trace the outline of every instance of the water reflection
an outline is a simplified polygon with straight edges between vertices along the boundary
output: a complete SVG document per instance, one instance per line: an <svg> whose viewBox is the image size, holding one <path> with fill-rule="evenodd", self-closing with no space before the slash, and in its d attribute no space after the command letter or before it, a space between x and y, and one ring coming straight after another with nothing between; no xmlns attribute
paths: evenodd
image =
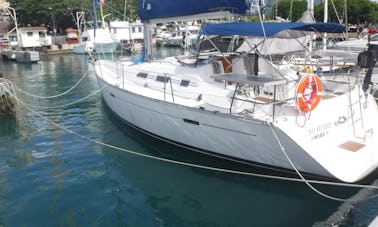
<svg viewBox="0 0 378 227"><path fill-rule="evenodd" d="M0 226L78 226L82 225L105 226L297 226L310 226L317 221L327 219L341 203L326 199L315 193L302 183L285 182L218 172L177 165L141 157L94 143L72 134L50 123L21 105L18 105L15 118L0 122L0 206ZM79 86L67 95L54 99L48 100L32 97L19 93L20 98L29 104L43 116L86 137L130 150L186 162L252 171L251 167L247 167L221 160L169 145L145 135L125 125L109 112L98 94L82 102L72 105L64 105L81 98L99 88L95 79L91 73ZM73 86L88 69L87 56L69 55L45 58L36 66L8 64L6 68L9 78L19 87L31 93L45 96L58 94ZM351 192L328 187L321 187L321 189L338 196L349 196ZM46 109L42 106L57 106L61 107L54 109Z"/></svg>
<svg viewBox="0 0 378 227"><path fill-rule="evenodd" d="M281 224L286 226L295 225L310 225L316 221L327 216L340 203L325 198L310 190L305 184L272 180L217 172L178 165L134 156L124 152L103 148L106 155L118 157L111 166L119 166L125 178L129 179L132 184L143 190L150 205L155 211L156 219L164 226L186 225L191 226L242 226L248 223L253 223L259 226L274 226ZM122 122L110 112L105 105L106 115L114 126L117 126L122 133L113 130L112 137L108 137L106 142L115 146L126 147L131 150L176 160L227 168L239 168L232 163L195 153L163 143L140 133ZM312 216L296 217L298 212L310 212L314 209L318 211ZM351 195L351 191L336 190L336 195L347 197ZM131 139L139 144L132 145L120 139L123 137ZM279 213L279 218L271 220L271 214ZM333 188L321 187L325 191L332 192ZM109 127L104 121L104 129ZM292 204L289 209L286 204Z"/></svg>

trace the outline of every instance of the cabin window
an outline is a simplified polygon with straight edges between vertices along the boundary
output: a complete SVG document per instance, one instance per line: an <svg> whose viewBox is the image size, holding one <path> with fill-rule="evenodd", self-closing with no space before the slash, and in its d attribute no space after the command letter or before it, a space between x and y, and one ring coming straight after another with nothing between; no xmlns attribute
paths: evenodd
<svg viewBox="0 0 378 227"><path fill-rule="evenodd" d="M27 36L29 37L33 37L33 32L27 32Z"/></svg>
<svg viewBox="0 0 378 227"><path fill-rule="evenodd" d="M225 58L224 58L221 60L223 68L224 73L232 73L233 69L232 71L232 59L229 57Z"/></svg>
<svg viewBox="0 0 378 227"><path fill-rule="evenodd" d="M161 76L157 76L156 79L156 81L163 82L167 83L168 82L170 78L169 77Z"/></svg>
<svg viewBox="0 0 378 227"><path fill-rule="evenodd" d="M135 27L132 27L132 33L135 33Z"/></svg>
<svg viewBox="0 0 378 227"><path fill-rule="evenodd" d="M142 27L139 27L138 30L139 33L142 33Z"/></svg>
<svg viewBox="0 0 378 227"><path fill-rule="evenodd" d="M190 82L190 80L181 80L180 85L180 86L184 86L185 87L189 86Z"/></svg>
<svg viewBox="0 0 378 227"><path fill-rule="evenodd" d="M220 42L230 43L232 41L232 37L228 36L222 36L220 40Z"/></svg>
<svg viewBox="0 0 378 227"><path fill-rule="evenodd" d="M218 61L214 61L212 62L213 74L220 74L221 72L221 70L220 65Z"/></svg>
<svg viewBox="0 0 378 227"><path fill-rule="evenodd" d="M141 72L137 74L137 77L142 78L147 78L148 74L147 73L143 73Z"/></svg>
<svg viewBox="0 0 378 227"><path fill-rule="evenodd" d="M258 67L258 63L259 57L257 54L247 54L242 56L244 64L244 67L247 73L247 74L252 75L258 75L258 71L259 71Z"/></svg>

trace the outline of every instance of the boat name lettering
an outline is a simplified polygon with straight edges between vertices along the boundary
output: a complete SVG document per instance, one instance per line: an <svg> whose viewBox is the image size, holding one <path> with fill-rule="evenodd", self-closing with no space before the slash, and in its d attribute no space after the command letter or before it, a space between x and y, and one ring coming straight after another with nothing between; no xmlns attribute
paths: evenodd
<svg viewBox="0 0 378 227"><path fill-rule="evenodd" d="M325 136L329 134L329 131L332 126L332 124L330 121L329 123L323 124L313 128L309 129L309 133L311 137L311 141L312 140L318 139Z"/></svg>

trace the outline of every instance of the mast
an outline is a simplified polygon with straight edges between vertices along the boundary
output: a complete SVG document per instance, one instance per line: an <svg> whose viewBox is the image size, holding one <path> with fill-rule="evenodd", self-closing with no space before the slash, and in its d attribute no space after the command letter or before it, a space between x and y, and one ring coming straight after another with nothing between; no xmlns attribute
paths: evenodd
<svg viewBox="0 0 378 227"><path fill-rule="evenodd" d="M314 0L308 0L308 10L313 18L314 18Z"/></svg>
<svg viewBox="0 0 378 227"><path fill-rule="evenodd" d="M310 14L313 19L314 17L314 0L308 0L308 3L307 10ZM308 50L309 48L309 56L307 56L311 59L312 46L313 42L313 36L312 32L310 32L310 36L309 45Z"/></svg>
<svg viewBox="0 0 378 227"><path fill-rule="evenodd" d="M95 41L96 36L97 20L97 12L98 0L93 0L93 4L94 18L93 26L94 30L94 40L92 41Z"/></svg>
<svg viewBox="0 0 378 227"><path fill-rule="evenodd" d="M124 3L124 16L123 14L124 18L123 20L126 21L126 16L127 4L127 0L125 0Z"/></svg>
<svg viewBox="0 0 378 227"><path fill-rule="evenodd" d="M346 37L349 38L348 29L348 19L347 4L347 0L344 0L344 5L345 15L345 19L346 33Z"/></svg>
<svg viewBox="0 0 378 227"><path fill-rule="evenodd" d="M324 22L328 22L328 0L324 0ZM327 32L326 34L325 32L322 40L322 47L324 51L326 50L327 40L326 41L327 36Z"/></svg>
<svg viewBox="0 0 378 227"><path fill-rule="evenodd" d="M104 3L100 2L100 7L101 21L101 27L104 28L105 28L105 22L103 12L103 4Z"/></svg>

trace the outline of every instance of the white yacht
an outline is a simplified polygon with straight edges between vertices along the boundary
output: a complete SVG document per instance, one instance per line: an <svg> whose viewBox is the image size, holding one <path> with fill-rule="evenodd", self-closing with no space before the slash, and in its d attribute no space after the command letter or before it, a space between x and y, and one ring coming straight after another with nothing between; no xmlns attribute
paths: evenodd
<svg viewBox="0 0 378 227"><path fill-rule="evenodd" d="M241 37L273 37L281 31L342 32L346 29L343 25L328 23L266 23L228 22L207 25L202 27L202 42L197 53L156 60L151 59L150 39L145 36L145 51L142 59L135 61L131 59L109 60L94 60L93 63L104 101L111 111L132 126L150 135L195 151L239 162L303 174L314 175L346 182L356 182L366 177L378 168L378 107L372 95L363 89L360 74L336 75L331 78L323 78L310 71L298 71L289 65L275 64L268 55L263 55L255 44L248 43L249 39ZM243 13L246 9L244 0L226 1L213 1L200 4L193 4L171 11L167 1L160 1L156 6L149 1L139 1L139 15L145 24L145 31L150 31L151 24L174 20L214 17L231 17L232 13ZM228 43L228 48L219 48L213 37L226 37L220 42L223 46ZM227 11L208 12L208 9L221 8ZM244 44L250 46L249 50L238 51ZM205 7L199 15L198 7Z"/></svg>

